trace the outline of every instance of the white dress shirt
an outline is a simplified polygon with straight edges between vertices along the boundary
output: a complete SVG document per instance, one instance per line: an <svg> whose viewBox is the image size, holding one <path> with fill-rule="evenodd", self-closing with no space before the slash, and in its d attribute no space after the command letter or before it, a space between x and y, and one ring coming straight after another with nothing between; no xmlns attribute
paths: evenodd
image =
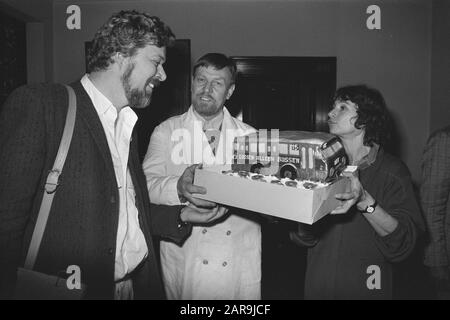
<svg viewBox="0 0 450 320"><path fill-rule="evenodd" d="M134 126L137 120L137 116L130 107L123 107L118 114L117 110L113 105L94 85L90 80L86 74L81 80L83 86L90 98L97 112L104 129L111 155L118 187L119 197L119 217L116 246L115 265L115 281L119 281L134 270L143 260L148 255L148 250L144 235L139 225L138 212L135 202L135 192L128 166L128 160L131 137ZM116 287L127 292L116 292L116 296L123 297L132 297L132 293L128 292L132 287L129 285L120 284Z"/></svg>
<svg viewBox="0 0 450 320"><path fill-rule="evenodd" d="M191 234L181 247L168 241L161 241L161 259L163 278L168 299L260 299L261 263L261 241L260 224L238 215L230 215L226 220L208 227L194 226ZM191 107L186 113L167 120L154 129L143 165L151 202L158 204L176 205L180 204L176 187L178 179L186 168L193 163L205 163L206 169L219 172L231 169L231 164L226 161L227 156L230 160L234 136L240 136L255 131L251 127L231 116L226 108L223 109L223 121L203 122ZM222 126L216 154L213 154L203 129L215 128Z"/></svg>

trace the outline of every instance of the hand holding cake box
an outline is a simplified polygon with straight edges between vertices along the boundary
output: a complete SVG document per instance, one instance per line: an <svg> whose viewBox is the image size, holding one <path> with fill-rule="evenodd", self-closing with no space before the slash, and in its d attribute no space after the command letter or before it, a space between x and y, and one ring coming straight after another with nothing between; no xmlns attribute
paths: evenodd
<svg viewBox="0 0 450 320"><path fill-rule="evenodd" d="M196 168L201 168L201 165L192 165L186 168L177 183L177 189L179 198L187 205L181 210L179 222L180 226L188 222L198 224L206 224L222 217L228 212L227 207L219 206L216 203L200 199L199 199L193 195L203 194L207 193L204 187L193 185L194 175Z"/></svg>
<svg viewBox="0 0 450 320"><path fill-rule="evenodd" d="M340 206L341 202L333 196L348 191L350 184L349 178L340 175L346 167L347 159L344 149L338 138L330 134L319 132L306 132L298 131L274 132L260 131L252 135L236 138L234 144L232 170L222 172L222 174L210 172L206 170L196 170L195 177L195 184L206 188L207 193L203 195L195 195L203 199L296 221L311 224Z"/></svg>
<svg viewBox="0 0 450 320"><path fill-rule="evenodd" d="M347 213L350 208L355 205L365 197L365 192L359 179L359 174L357 166L347 166L347 168L343 171L342 175L349 178L351 182L349 190L343 193L336 194L334 197L341 201L341 204L330 213L333 214L338 214Z"/></svg>

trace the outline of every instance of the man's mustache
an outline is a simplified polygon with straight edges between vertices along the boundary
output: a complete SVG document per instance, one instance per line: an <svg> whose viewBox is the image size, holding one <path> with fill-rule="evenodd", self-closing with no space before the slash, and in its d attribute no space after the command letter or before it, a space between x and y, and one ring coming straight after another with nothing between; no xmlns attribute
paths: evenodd
<svg viewBox="0 0 450 320"><path fill-rule="evenodd" d="M201 94L200 93L199 98L206 98L212 100L213 100L215 99L211 96L206 94Z"/></svg>
<svg viewBox="0 0 450 320"><path fill-rule="evenodd" d="M146 86L150 84L153 89L159 86L161 81L157 78L152 78L148 80Z"/></svg>

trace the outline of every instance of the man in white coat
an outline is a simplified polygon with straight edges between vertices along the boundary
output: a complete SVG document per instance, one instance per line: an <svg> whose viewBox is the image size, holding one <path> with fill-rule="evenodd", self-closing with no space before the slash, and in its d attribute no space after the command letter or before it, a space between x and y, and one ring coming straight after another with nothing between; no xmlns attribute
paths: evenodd
<svg viewBox="0 0 450 320"><path fill-rule="evenodd" d="M190 209L202 212L205 206L216 206L220 212L227 210L220 206L197 199L192 193L202 190L188 181L194 168L191 164L203 163L204 169L220 172L231 169L232 146L234 137L254 132L254 129L230 115L224 104L232 95L235 87L236 67L234 61L222 54L210 53L200 58L193 67L192 92L192 104L186 113L171 118L160 124L153 132L143 166L146 177L151 202L156 204L171 205L186 204ZM238 210L233 209L215 223L194 225L190 236L181 247L170 241L161 241L161 259L163 278L168 299L261 299L261 236L260 225L249 216Z"/></svg>

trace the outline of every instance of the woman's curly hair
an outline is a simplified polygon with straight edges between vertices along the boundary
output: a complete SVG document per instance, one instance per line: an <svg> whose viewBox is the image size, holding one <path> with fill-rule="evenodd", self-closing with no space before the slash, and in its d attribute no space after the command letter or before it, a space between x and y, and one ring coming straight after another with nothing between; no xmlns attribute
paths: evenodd
<svg viewBox="0 0 450 320"><path fill-rule="evenodd" d="M96 33L92 42L92 46L88 53L88 72L92 72L106 69L112 62L111 58L115 53L120 53L127 57L133 56L138 49L150 45L154 45L158 47L166 47L171 45L174 41L175 37L170 28L166 25L157 17L131 10L129 11L121 11L110 18Z"/></svg>
<svg viewBox="0 0 450 320"><path fill-rule="evenodd" d="M384 145L390 140L392 132L392 121L389 113L387 109L385 101L381 93L377 90L364 85L354 85L339 88L336 92L333 99L335 101L350 101L357 105L357 110L356 110L358 117L355 123L356 129L365 129L364 142L363 140L364 145L371 146L375 143L380 145Z"/></svg>

